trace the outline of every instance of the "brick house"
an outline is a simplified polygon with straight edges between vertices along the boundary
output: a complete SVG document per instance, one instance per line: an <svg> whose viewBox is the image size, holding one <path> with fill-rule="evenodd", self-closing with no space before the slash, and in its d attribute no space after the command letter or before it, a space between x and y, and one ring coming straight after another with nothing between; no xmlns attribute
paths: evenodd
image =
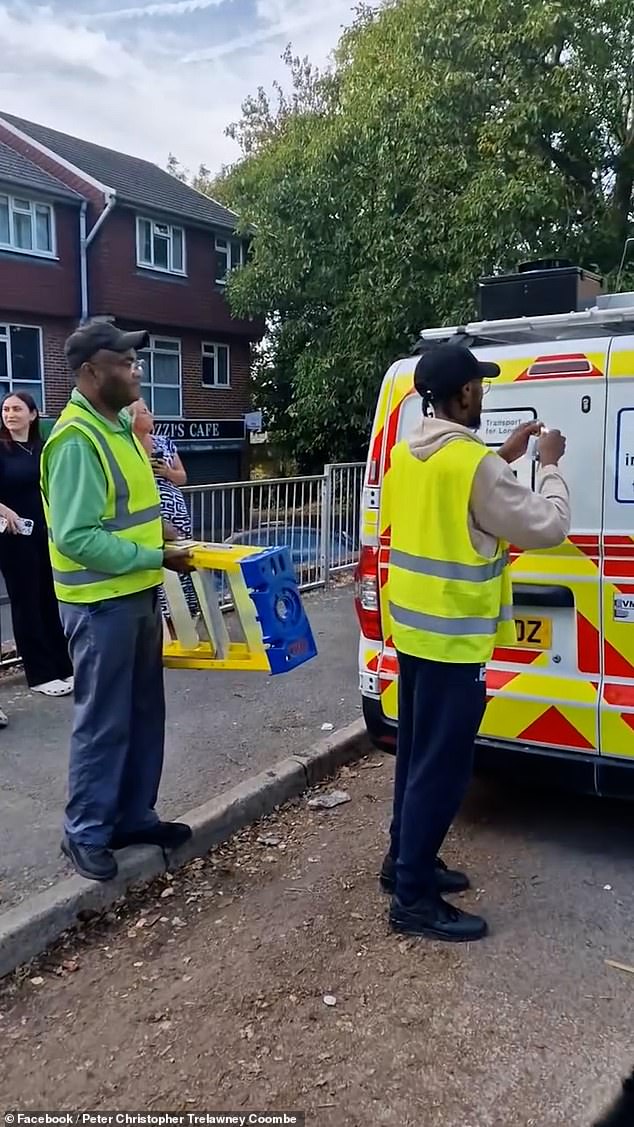
<svg viewBox="0 0 634 1127"><path fill-rule="evenodd" d="M152 336L145 355L143 394L157 418L157 429L175 438L192 484L241 478L248 463L244 416L250 409L249 372L252 346L263 334L261 323L232 318L224 293L228 271L244 262L246 243L236 235L237 215L150 163L0 112L0 392L19 387L32 392L49 418L55 416L66 402L71 384L62 350L65 337L85 316L112 318L123 328L146 328Z"/></svg>

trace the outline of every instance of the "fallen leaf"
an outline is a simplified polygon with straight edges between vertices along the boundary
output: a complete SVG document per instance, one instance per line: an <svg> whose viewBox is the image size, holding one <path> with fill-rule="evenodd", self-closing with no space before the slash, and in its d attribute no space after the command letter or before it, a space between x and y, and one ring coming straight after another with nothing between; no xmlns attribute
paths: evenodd
<svg viewBox="0 0 634 1127"><path fill-rule="evenodd" d="M169 898L175 894L175 890L171 887L167 887L162 891L160 895L162 899Z"/></svg>

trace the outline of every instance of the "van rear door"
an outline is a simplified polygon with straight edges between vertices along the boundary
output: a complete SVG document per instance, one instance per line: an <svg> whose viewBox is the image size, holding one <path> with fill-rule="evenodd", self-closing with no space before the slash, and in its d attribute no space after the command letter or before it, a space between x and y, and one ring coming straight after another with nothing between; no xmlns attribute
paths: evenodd
<svg viewBox="0 0 634 1127"><path fill-rule="evenodd" d="M496 650L487 675L488 705L481 734L494 740L592 753L599 751L599 706L601 671L600 533L602 518L602 471L608 340L602 339L550 342L527 351L527 345L481 350L482 357L499 361L503 373L484 400L482 438L491 446L500 446L514 427L534 417L549 427L561 429L569 442L561 468L571 491L572 527L569 538L557 549L526 552L511 546L514 605L518 631L518 646ZM519 479L534 488L536 465L526 457L513 467Z"/></svg>
<svg viewBox="0 0 634 1127"><path fill-rule="evenodd" d="M607 392L604 487L603 613L603 643L604 679L601 700L601 751L604 756L634 760L634 335L614 338L611 346Z"/></svg>

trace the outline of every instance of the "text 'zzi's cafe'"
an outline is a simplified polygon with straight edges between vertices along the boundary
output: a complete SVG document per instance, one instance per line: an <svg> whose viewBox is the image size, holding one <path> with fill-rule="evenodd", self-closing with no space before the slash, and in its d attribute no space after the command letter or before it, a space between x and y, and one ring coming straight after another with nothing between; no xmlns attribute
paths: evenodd
<svg viewBox="0 0 634 1127"><path fill-rule="evenodd" d="M240 481L249 477L249 437L262 431L262 413L256 410L236 419L195 419L171 418L155 420L155 433L172 440L175 444L187 473L189 486ZM55 419L42 419L44 436L50 432Z"/></svg>

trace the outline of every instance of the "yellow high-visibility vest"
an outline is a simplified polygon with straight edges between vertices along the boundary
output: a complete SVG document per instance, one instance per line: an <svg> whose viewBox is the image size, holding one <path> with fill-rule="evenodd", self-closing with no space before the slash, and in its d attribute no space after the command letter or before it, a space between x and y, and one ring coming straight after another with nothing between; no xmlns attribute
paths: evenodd
<svg viewBox="0 0 634 1127"><path fill-rule="evenodd" d="M481 556L472 545L468 524L469 505L474 477L483 458L497 456L486 447L467 439L452 439L425 461L416 458L405 441L394 446L389 476L391 528L391 544L388 583L389 607L395 648L404 653L433 661L451 663L487 663L496 645L513 645L516 641L507 545L499 541L493 558Z"/></svg>
<svg viewBox="0 0 634 1127"><path fill-rule="evenodd" d="M58 599L65 602L85 604L139 592L161 584L163 576L162 569L146 569L122 575L112 575L90 570L62 554L53 542L48 499L48 461L52 448L71 430L77 431L91 442L100 461L107 483L107 498L101 526L117 537L148 548L160 549L164 543L158 489L145 452L135 436L112 430L96 416L72 400L61 414L42 452L41 481L44 510L49 534L49 547L55 590Z"/></svg>

